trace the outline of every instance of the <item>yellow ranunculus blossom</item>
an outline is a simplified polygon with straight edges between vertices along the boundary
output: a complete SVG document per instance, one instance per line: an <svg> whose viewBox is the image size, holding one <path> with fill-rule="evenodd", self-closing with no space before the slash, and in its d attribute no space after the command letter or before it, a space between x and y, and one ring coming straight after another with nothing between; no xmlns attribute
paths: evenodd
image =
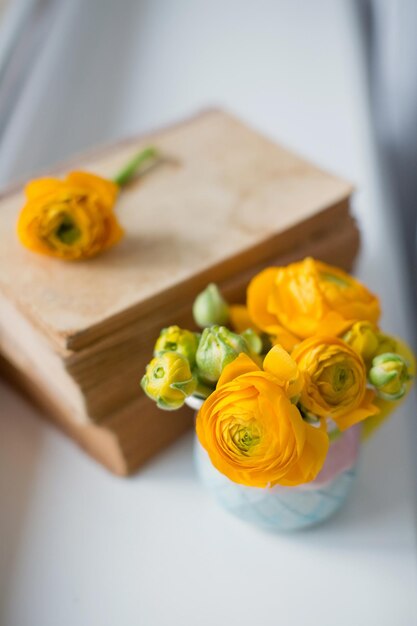
<svg viewBox="0 0 417 626"><path fill-rule="evenodd" d="M204 403L197 416L196 429L199 440L216 468L234 482L250 486L261 487L280 485L293 486L312 481L322 468L328 450L329 442L324 422L315 427L304 421L296 405L291 401L291 397L298 396L301 390L302 380L296 365L289 355L280 347L276 345L265 358L262 371L247 355L242 354L224 369L215 390Z"/></svg>
<svg viewBox="0 0 417 626"><path fill-rule="evenodd" d="M304 377L304 385L302 389L300 402L302 406L312 413L323 418L330 417L335 421L341 430L345 430L354 424L377 413L379 409L373 404L374 392L366 388L367 382L365 365L360 355L343 341L335 337L327 337L320 336L307 339L300 343L291 354L297 364Z"/></svg>
<svg viewBox="0 0 417 626"><path fill-rule="evenodd" d="M117 243L123 235L123 231L116 218L113 211L118 192L118 186L109 180L84 172L71 172L64 180L51 178L38 179L29 183L25 189L27 201L20 214L17 227L19 239L24 246L35 252L67 260L78 260L92 257Z"/></svg>
<svg viewBox="0 0 417 626"><path fill-rule="evenodd" d="M300 340L317 334L338 335L343 332L358 320L367 320L376 323L380 315L379 300L360 283L344 271L311 258L305 260L282 267L270 267L258 274L249 284L247 296L248 311L251 318L258 327L273 336L287 349L292 349Z"/></svg>

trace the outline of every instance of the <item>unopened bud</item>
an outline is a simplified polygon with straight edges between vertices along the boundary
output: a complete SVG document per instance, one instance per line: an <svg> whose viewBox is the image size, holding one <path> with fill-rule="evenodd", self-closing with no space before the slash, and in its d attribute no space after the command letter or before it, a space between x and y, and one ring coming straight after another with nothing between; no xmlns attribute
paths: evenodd
<svg viewBox="0 0 417 626"><path fill-rule="evenodd" d="M192 369L195 364L195 357L199 341L199 334L183 329L177 326L171 326L162 330L154 348L154 355L158 356L167 351L176 352L183 355L188 361Z"/></svg>
<svg viewBox="0 0 417 626"><path fill-rule="evenodd" d="M376 389L379 396L386 400L397 400L403 397L407 389L407 382L410 378L407 361L400 355L393 353L385 353L375 357L372 362L372 366L369 372L369 380Z"/></svg>
<svg viewBox="0 0 417 626"><path fill-rule="evenodd" d="M195 300L193 306L193 316L196 323L199 327L204 328L213 325L223 325L227 323L229 319L229 308L226 302L222 296L216 284L210 283L204 291L199 294Z"/></svg>
<svg viewBox="0 0 417 626"><path fill-rule="evenodd" d="M344 341L360 354L365 362L372 360L376 353L379 345L378 330L373 324L367 321L359 321L352 325L352 326L343 337Z"/></svg>
<svg viewBox="0 0 417 626"><path fill-rule="evenodd" d="M155 357L147 366L145 375L143 377L141 383L142 388L149 397L155 401L160 408L168 410L172 410L180 408L184 403L187 397L193 393L196 387L196 381L191 372L190 366L186 357L176 352L164 352L159 356Z"/></svg>
<svg viewBox="0 0 417 626"><path fill-rule="evenodd" d="M209 383L216 383L220 376L225 366L234 360L241 353L249 354L250 351L247 343L244 338L222 326L213 326L203 331L198 349L196 355L196 361L200 377Z"/></svg>

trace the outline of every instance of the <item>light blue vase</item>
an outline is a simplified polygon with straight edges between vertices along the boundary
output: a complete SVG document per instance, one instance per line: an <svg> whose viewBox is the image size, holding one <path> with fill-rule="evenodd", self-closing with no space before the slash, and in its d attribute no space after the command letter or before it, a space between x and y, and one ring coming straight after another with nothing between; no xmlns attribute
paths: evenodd
<svg viewBox="0 0 417 626"><path fill-rule="evenodd" d="M207 453L196 438L194 451L197 471L202 482L224 508L239 518L262 528L278 531L290 531L304 528L321 523L335 513L344 504L354 482L359 446L359 429L351 429L330 447L324 468L315 482L295 487L275 486L271 488L249 487L235 483L217 470L212 464Z"/></svg>

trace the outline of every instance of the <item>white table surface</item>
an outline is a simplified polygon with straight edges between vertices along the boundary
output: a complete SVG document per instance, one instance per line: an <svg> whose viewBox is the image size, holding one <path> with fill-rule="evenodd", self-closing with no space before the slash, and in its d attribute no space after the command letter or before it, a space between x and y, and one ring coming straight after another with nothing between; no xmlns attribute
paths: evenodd
<svg viewBox="0 0 417 626"><path fill-rule="evenodd" d="M417 623L416 488L413 462L416 428L412 397L363 449L359 478L347 507L321 528L290 535L271 535L248 526L223 512L200 487L193 470L191 432L128 480L115 478L87 457L4 383L0 382L0 625L7 626L196 626L214 625L305 626L411 626ZM378 170L370 127L360 40L351 4L339 0L230 2L179 1L109 2L75 0L63 4L0 148L0 172L3 181L23 175L88 145L157 126L208 104L224 105L255 126L358 184L355 208L365 238L358 273L382 298L385 329L408 336L409 322L396 234L389 216L389 204Z"/></svg>

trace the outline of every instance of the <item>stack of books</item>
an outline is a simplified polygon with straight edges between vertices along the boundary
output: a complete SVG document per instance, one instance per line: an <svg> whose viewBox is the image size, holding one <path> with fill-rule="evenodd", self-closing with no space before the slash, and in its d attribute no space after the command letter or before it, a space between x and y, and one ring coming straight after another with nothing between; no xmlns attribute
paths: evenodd
<svg viewBox="0 0 417 626"><path fill-rule="evenodd" d="M210 282L216 282L229 302L243 302L247 283L263 266L281 264L310 255L350 270L359 246L358 230L348 208L352 186L275 144L223 111L210 110L162 131L103 149L47 174L60 177L70 170L82 169L110 178L139 148L154 145L165 157L161 164L129 185L120 195L115 211L127 234L120 244L94 259L81 262L67 262L31 253L20 245L16 236L16 219L24 201L23 189L7 190L0 199L0 346L2 371L37 402L53 420L100 462L119 475L128 475L137 469L142 463L185 431L193 421L189 408L173 413L160 411L144 395L139 384L160 328L171 324L192 327L191 308L196 294Z"/></svg>

